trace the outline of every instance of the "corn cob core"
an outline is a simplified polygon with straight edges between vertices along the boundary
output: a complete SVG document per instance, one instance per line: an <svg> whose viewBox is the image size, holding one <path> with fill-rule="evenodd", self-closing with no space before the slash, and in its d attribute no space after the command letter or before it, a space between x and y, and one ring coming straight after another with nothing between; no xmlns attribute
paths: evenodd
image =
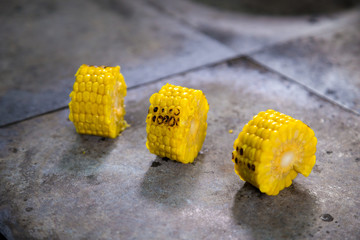
<svg viewBox="0 0 360 240"><path fill-rule="evenodd" d="M279 191L291 185L294 178L300 173L307 177L315 164L316 156L315 156L317 140L312 129L302 122L284 114L271 110L265 112L261 112L245 125L242 131L238 136L234 143L234 150L232 153L232 160L235 164L235 172L239 175L241 179L250 183L260 189L260 191L270 195L277 195Z"/></svg>
<svg viewBox="0 0 360 240"><path fill-rule="evenodd" d="M126 84L118 66L114 67L100 66L90 66L83 64L78 70L75 75L76 79L73 86L73 90L70 94L71 100L69 104L70 113L69 118L74 124L77 132L81 134L88 134L114 138L128 126L124 118L125 112L124 97L126 96L127 90Z"/></svg>
<svg viewBox="0 0 360 240"><path fill-rule="evenodd" d="M202 91L169 84L165 84L158 93L153 94L150 98L150 106L146 121L147 140L146 145L150 152L161 157L166 157L184 163L189 163L193 162L201 148L206 135L207 123L207 114L209 106L205 96Z"/></svg>

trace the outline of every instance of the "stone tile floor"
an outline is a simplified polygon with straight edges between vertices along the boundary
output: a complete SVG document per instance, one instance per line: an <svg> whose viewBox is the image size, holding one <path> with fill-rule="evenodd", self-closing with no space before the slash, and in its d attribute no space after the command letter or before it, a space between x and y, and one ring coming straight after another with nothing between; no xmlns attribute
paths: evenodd
<svg viewBox="0 0 360 240"><path fill-rule="evenodd" d="M0 91L0 115L3 116L0 121L0 126L41 114L66 106L69 100L68 94L72 88L74 74L79 66L85 62L95 65L100 62L104 65L121 65L122 71L127 78L128 87L133 87L210 63L217 62L235 55L227 47L208 37L190 28L185 27L179 22L160 13L142 1L94 1L80 0L75 3L70 0L55 1L35 1L30 6L16 2L4 3L3 11L8 10L0 16L1 22L5 22L0 28L0 35L3 36L0 51L1 60L0 69L2 80Z"/></svg>
<svg viewBox="0 0 360 240"><path fill-rule="evenodd" d="M0 233L8 239L312 239L357 239L360 235L360 189L359 185L360 157L360 112L359 9L353 6L344 9L334 0L335 12L290 16L265 14L259 15L227 10L192 1L105 1L101 4L95 1L70 2L62 1L47 2L39 0L29 6L20 1L1 3L0 18L4 23L0 28L3 38L0 49L1 65L0 111L2 116L0 132ZM241 181L234 172L231 158L232 144L244 125L254 114L272 108L302 120L314 129L318 141L317 162L309 177L297 176L293 185L274 197L266 196L250 185ZM201 152L193 164L185 165L157 157L149 153L145 146L146 137L145 120L151 94L158 91L166 82L203 90L210 105L208 117L208 134ZM127 111L126 120L132 125L116 139L77 135L68 117L66 105L76 69L81 63L102 64L119 64L130 88L126 99ZM228 33L229 41L217 36L214 32ZM322 214L330 214L334 219L328 222L321 219Z"/></svg>

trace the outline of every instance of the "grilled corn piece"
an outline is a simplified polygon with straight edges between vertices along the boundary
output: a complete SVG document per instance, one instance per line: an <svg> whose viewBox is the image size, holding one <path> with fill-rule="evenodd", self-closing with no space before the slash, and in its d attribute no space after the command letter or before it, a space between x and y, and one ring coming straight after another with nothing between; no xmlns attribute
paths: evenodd
<svg viewBox="0 0 360 240"><path fill-rule="evenodd" d="M239 175L241 179L250 183L268 195L277 195L283 189L291 185L294 178L300 173L307 177L315 164L316 156L315 156L317 140L312 129L302 122L284 114L271 110L265 112L261 112L245 125L242 131L238 136L234 143L234 150L232 153L232 160L235 164L235 172Z"/></svg>
<svg viewBox="0 0 360 240"><path fill-rule="evenodd" d="M206 136L207 122L207 114L209 107L207 100L202 91L169 84L165 84L158 93L153 94L150 98L150 106L146 121L147 140L146 145L150 152L161 157L166 157L184 163L189 163L193 162L201 148Z"/></svg>
<svg viewBox="0 0 360 240"><path fill-rule="evenodd" d="M126 96L127 90L126 84L118 66L114 67L100 66L90 66L83 64L78 70L75 75L76 79L73 86L73 90L70 95L71 99L69 106L70 111L69 118L74 124L77 132L81 134L88 134L114 138L128 126L124 118L125 112L124 97Z"/></svg>

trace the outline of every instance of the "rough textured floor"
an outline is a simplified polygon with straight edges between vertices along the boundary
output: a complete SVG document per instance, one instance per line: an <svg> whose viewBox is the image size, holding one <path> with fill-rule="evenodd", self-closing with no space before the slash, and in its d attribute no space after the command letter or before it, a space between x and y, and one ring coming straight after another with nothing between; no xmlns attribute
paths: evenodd
<svg viewBox="0 0 360 240"><path fill-rule="evenodd" d="M30 6L19 0L0 4L0 32L3 37L0 47L0 126L0 234L9 239L358 239L360 235L360 61L359 53L360 9L352 4L344 6L333 0L323 9L316 5L310 14L287 12L282 8L279 14L274 14L273 9L261 9L261 15L223 6L206 5L203 1L140 0L132 1L113 0L101 1L35 1ZM316 165L308 178L298 175L292 186L280 192L279 196L267 196L249 184L242 182L234 172L231 158L232 144L244 125L257 113L271 108L302 120L314 130L318 140ZM150 154L146 148L146 117L150 96L167 82L201 90L205 93L210 106L207 135L202 150L193 164L185 165ZM131 126L115 139L78 135L68 117L69 110L66 106L73 82L73 75L81 63L120 65L130 89L126 98L126 119ZM255 6L243 4L247 11Z"/></svg>

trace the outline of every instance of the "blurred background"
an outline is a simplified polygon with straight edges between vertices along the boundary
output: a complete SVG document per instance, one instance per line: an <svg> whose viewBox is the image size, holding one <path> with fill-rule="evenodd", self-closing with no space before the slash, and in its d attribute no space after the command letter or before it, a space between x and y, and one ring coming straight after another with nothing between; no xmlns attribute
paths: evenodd
<svg viewBox="0 0 360 240"><path fill-rule="evenodd" d="M238 1L234 0L216 1L209 0L177 1L136 0L132 1L110 0L47 1L37 0L32 2L16 0L12 1L1 1L0 10L1 25L0 68L1 75L0 102L1 126L64 107L69 100L65 97L71 90L73 75L82 63L94 64L121 65L129 86L132 87L201 66L241 55L249 55L277 44L309 35L320 36L328 30L343 30L342 38L335 37L327 44L335 44L329 51L336 51L337 45L343 45L345 53L356 51L359 25L356 21L359 1L354 0L310 1L290 1L274 0ZM298 50L313 52L310 48L315 47L322 54L321 46L317 47L315 43L302 43L307 45L286 52L293 55ZM358 103L345 102L338 99L346 105L360 110ZM275 64L265 60L264 64L271 67ZM347 47L349 41L356 49ZM328 89L319 89L325 93ZM303 64L308 64L312 57ZM284 54L279 52L283 59Z"/></svg>
<svg viewBox="0 0 360 240"><path fill-rule="evenodd" d="M0 233L8 239L234 239L358 239L360 220L359 184L360 152L360 0L222 0L32 0L2 0L0 6ZM309 178L299 178L295 184L276 198L264 196L248 184L242 183L234 173L230 157L232 144L244 124L255 114L268 108L273 108L302 120L313 128L318 138L317 164ZM202 89L210 104L208 135L202 151L194 165L183 166L152 156L145 147L146 136L145 121L149 97L167 82ZM97 65L120 65L128 87L126 120L133 126L115 140L86 136L78 136L68 118L68 103L76 71L82 64ZM235 135L229 135L229 129L234 130Z"/></svg>

